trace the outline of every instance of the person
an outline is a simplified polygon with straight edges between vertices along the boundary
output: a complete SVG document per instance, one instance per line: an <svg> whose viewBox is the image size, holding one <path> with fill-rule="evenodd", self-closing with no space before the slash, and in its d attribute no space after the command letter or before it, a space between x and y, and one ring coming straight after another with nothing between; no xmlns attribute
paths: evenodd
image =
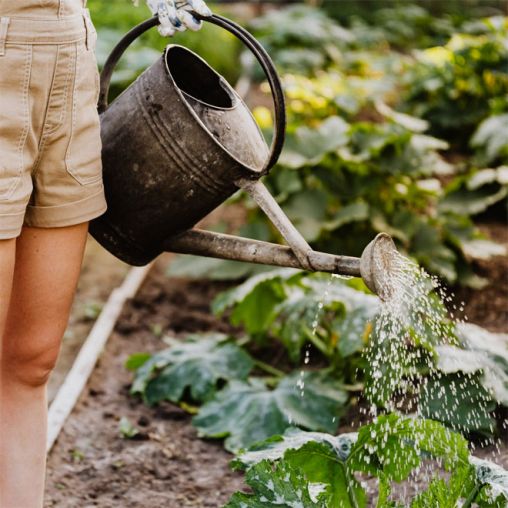
<svg viewBox="0 0 508 508"><path fill-rule="evenodd" d="M80 272L89 221L106 211L100 155L99 119L96 108L99 91L98 71L94 53L96 33L83 0L0 0L0 345L0 508L40 508L43 504L47 415L46 383L55 364ZM186 28L198 30L202 24L190 12L195 11L204 16L212 14L202 0L146 0L152 12L160 17L160 34L169 35Z"/></svg>

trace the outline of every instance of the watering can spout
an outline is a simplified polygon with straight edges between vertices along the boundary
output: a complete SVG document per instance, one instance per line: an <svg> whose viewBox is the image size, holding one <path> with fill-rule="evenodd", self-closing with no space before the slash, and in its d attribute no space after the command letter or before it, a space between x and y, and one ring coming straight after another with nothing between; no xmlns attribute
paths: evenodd
<svg viewBox="0 0 508 508"><path fill-rule="evenodd" d="M387 300L393 294L393 279L395 272L396 260L399 255L393 240L387 233L380 233L367 245L362 254L360 260L360 274L368 288L376 294L383 300Z"/></svg>
<svg viewBox="0 0 508 508"><path fill-rule="evenodd" d="M361 258L336 255L315 251L310 249L305 253L306 261L304 265L291 247L196 229L192 229L167 240L165 244L165 250L172 252L277 266L297 268L312 271L318 271L363 278L367 286L383 300L387 299L391 295L390 284L390 277L391 261L397 253L394 243L389 235L381 233L365 248Z"/></svg>

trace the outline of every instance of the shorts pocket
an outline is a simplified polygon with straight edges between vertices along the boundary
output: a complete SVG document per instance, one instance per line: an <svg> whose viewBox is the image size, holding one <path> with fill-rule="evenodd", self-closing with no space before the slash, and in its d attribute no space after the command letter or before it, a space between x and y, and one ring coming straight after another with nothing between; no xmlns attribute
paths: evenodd
<svg viewBox="0 0 508 508"><path fill-rule="evenodd" d="M10 198L20 181L25 164L25 146L30 125L29 83L30 79L32 51L30 45L8 45L4 55L0 57L0 200L6 200Z"/></svg>
<svg viewBox="0 0 508 508"><path fill-rule="evenodd" d="M101 152L100 123L97 108L97 103L99 91L99 84L97 64L93 48L88 49L85 43L78 43L76 47L76 57L71 119L70 136L65 158L66 169L80 184L86 185L98 182L102 178L101 163Z"/></svg>

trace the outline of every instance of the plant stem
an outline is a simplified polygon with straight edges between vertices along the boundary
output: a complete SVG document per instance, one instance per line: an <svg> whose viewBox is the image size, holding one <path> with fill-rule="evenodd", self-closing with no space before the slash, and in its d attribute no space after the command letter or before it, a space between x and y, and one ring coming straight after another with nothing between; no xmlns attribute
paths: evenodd
<svg viewBox="0 0 508 508"><path fill-rule="evenodd" d="M255 366L268 373L278 378L284 377L285 373L282 371L260 360L256 359L254 361Z"/></svg>
<svg viewBox="0 0 508 508"><path fill-rule="evenodd" d="M471 508L472 505L479 492L483 485L481 484L476 484L472 491L470 493L465 501L462 506L462 508Z"/></svg>
<svg viewBox="0 0 508 508"><path fill-rule="evenodd" d="M328 358L330 357L330 353L327 346L326 345L321 339L308 328L304 327L303 329L305 333L306 336L311 343Z"/></svg>
<svg viewBox="0 0 508 508"><path fill-rule="evenodd" d="M350 473L347 463L344 467L345 474L347 485L347 490L350 503L353 508L359 508L358 501L357 501L355 493L353 489L354 476Z"/></svg>

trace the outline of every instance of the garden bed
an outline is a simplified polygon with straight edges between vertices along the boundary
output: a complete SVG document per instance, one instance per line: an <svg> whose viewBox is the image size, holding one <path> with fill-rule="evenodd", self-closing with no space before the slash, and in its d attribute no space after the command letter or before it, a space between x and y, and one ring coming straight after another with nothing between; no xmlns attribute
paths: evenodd
<svg viewBox="0 0 508 508"><path fill-rule="evenodd" d="M123 365L130 354L143 351L153 352L162 349L161 333L181 337L189 332L214 331L227 332L232 329L228 323L211 315L209 305L212 297L227 286L223 283L198 280L169 279L164 273L168 258L162 257L158 261L136 297L124 309L115 330L85 391L65 426L49 458L46 507L116 507L221 507L233 493L243 487L242 476L231 471L228 464L232 456L225 451L220 442L200 440L191 424L191 417L179 407L166 403L152 409L129 395L130 374ZM481 450L476 453L508 468L508 447L505 443L498 452ZM127 417L141 432L135 439L125 439L120 435L119 424L121 417ZM353 408L339 431L349 431L359 426L357 409Z"/></svg>

